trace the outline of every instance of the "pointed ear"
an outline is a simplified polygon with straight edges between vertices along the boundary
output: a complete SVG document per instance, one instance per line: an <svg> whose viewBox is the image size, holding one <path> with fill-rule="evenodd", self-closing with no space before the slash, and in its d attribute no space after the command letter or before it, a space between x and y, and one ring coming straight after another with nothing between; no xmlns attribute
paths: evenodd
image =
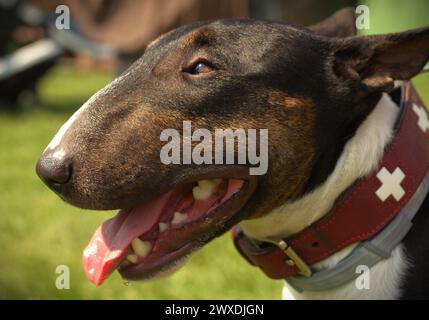
<svg viewBox="0 0 429 320"><path fill-rule="evenodd" d="M383 91L388 91L394 87L394 80L408 80L421 71L425 65L429 58L429 27L393 34L372 36L354 37L342 39L332 39L334 55L334 72L341 81L349 81L359 82L366 92Z"/></svg>
<svg viewBox="0 0 429 320"><path fill-rule="evenodd" d="M346 37L356 35L356 22L355 9L351 7L346 7L336 12L332 15L326 19L314 25L308 27L309 30L317 34L322 35L328 37Z"/></svg>

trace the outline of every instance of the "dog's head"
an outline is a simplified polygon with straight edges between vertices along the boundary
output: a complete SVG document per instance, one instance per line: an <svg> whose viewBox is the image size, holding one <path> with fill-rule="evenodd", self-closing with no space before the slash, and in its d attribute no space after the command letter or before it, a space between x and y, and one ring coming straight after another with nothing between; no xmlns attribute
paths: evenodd
<svg viewBox="0 0 429 320"><path fill-rule="evenodd" d="M59 131L38 162L37 171L46 184L68 202L82 208L106 210L121 209L118 216L102 225L97 231L84 254L84 262L87 274L94 283L100 283L117 267L125 277L132 279L148 278L172 265L240 221L264 215L288 201L298 198L325 180L333 168L345 143L376 104L382 92L392 89L395 80L409 79L423 67L429 56L429 28L383 36L354 37L354 18L349 9L326 21L310 28L300 28L273 22L245 20L227 20L195 23L165 34L149 45L144 55L121 76L92 97ZM249 175L250 162L248 158L238 164L221 164L215 160L215 153L208 154L213 164L184 161L183 153L191 146L194 152L198 143L183 131L183 121L190 121L194 130L204 128L199 135L200 140L217 129L268 129L268 142L265 147L256 143L256 151L267 154L268 168L265 175ZM174 137L162 138L166 129L176 129L179 134L181 164L164 164L160 156L163 149ZM234 148L235 161L239 158L239 146ZM213 139L206 146L215 144ZM246 144L250 149L250 139Z"/></svg>

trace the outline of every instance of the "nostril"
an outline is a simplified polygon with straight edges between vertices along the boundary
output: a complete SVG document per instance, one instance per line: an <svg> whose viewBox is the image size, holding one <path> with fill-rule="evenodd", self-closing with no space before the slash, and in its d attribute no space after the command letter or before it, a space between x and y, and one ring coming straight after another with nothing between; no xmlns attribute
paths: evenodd
<svg viewBox="0 0 429 320"><path fill-rule="evenodd" d="M58 189L59 186L67 183L70 179L72 174L72 170L71 161L69 161L64 152L47 152L40 158L36 166L36 171L40 178L47 184L51 187Z"/></svg>

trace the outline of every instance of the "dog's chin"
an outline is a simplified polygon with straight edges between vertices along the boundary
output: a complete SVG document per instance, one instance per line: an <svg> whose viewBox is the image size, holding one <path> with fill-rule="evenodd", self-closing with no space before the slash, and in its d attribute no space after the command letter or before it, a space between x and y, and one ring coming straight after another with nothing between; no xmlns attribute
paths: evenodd
<svg viewBox="0 0 429 320"><path fill-rule="evenodd" d="M224 233L242 219L242 209L255 191L257 184L256 178L250 176L240 179L230 178L205 179L173 187L170 191L159 197L132 208L121 210L116 217L105 222L98 228L84 252L83 259L84 270L88 278L94 283L100 285L113 271L118 270L123 278L130 280L146 280L165 276L184 264L188 257L212 239Z"/></svg>
<svg viewBox="0 0 429 320"><path fill-rule="evenodd" d="M171 276L180 270L188 261L196 251L201 248L197 247L187 255L180 257L176 260L154 269L153 271L146 270L142 272L137 269L139 268L130 268L126 269L118 268L118 272L121 274L122 278L126 280L137 281L143 281L158 280L166 278Z"/></svg>

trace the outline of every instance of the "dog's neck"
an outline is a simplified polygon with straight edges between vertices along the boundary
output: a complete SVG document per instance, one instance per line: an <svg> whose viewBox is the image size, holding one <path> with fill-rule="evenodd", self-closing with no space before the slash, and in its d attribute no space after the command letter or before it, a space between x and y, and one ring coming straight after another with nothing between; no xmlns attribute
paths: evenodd
<svg viewBox="0 0 429 320"><path fill-rule="evenodd" d="M340 194L358 179L364 177L373 171L383 156L386 145L392 140L395 121L400 110L387 94L384 94L372 112L357 130L355 135L347 143L334 169L325 182L308 194L297 200L280 206L268 214L258 219L243 221L241 225L245 233L250 237L261 239L268 238L275 239L284 238L301 231L327 214ZM324 298L344 298L344 294L349 293L346 284L342 290L330 290L330 297L326 296L326 292L314 293L305 292L301 295L292 290L294 298L301 298L311 297ZM328 268L333 266L350 253L357 243L320 262L313 267L317 269ZM393 252L392 259L401 253ZM392 292L390 297L395 298L397 293ZM355 292L360 296L366 292ZM384 262L385 267L389 265ZM378 296L379 292L373 294ZM401 249L399 246L397 251Z"/></svg>
<svg viewBox="0 0 429 320"><path fill-rule="evenodd" d="M357 130L355 134L346 145L334 169L325 182L308 194L295 201L287 203L258 219L244 221L241 225L247 236L258 238L285 238L302 230L321 218L329 211L339 195L358 179L367 175L373 171L384 154L384 148L391 140L393 133L393 129L399 109L387 94L384 94L372 112Z"/></svg>

